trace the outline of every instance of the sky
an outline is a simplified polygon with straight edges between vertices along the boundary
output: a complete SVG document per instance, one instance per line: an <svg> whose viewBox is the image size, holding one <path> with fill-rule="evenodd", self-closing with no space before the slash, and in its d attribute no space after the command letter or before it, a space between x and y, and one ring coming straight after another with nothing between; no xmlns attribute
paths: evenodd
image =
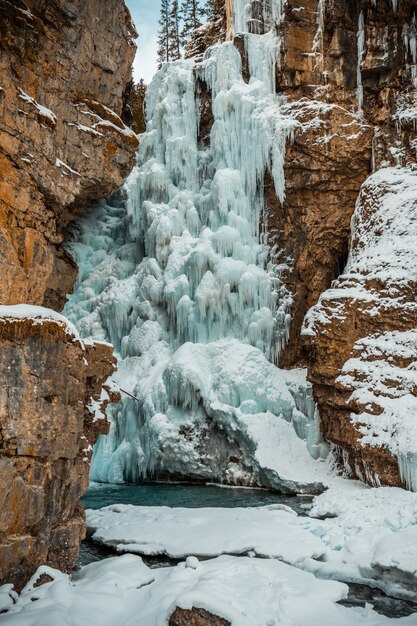
<svg viewBox="0 0 417 626"><path fill-rule="evenodd" d="M133 68L133 75L136 83L143 77L146 84L149 84L157 68L157 41L158 23L160 8L160 2L157 0L125 0L130 11L137 30L139 34L139 38L136 41L138 48Z"/></svg>

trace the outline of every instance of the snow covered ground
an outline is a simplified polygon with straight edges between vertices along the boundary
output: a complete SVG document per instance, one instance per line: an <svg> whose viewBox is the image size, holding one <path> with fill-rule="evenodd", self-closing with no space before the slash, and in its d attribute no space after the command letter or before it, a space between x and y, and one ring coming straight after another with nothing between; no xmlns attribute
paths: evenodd
<svg viewBox="0 0 417 626"><path fill-rule="evenodd" d="M87 566L71 579L66 575L48 568L40 568L25 588L14 606L7 590L0 592L0 607L11 607L9 612L1 617L2 626L135 626L167 626L169 617L177 607L188 609L195 607L203 608L228 620L234 626L384 626L415 626L416 618L389 619L374 612L371 607L349 609L336 603L347 596L347 586L342 583L320 580L309 573L276 560L225 556L202 562L192 557L172 568L149 569L138 556L125 555ZM36 581L43 572L54 579L37 588Z"/></svg>
<svg viewBox="0 0 417 626"><path fill-rule="evenodd" d="M291 564L296 564L308 558L316 559L324 555L327 550L321 539L299 527L297 523L298 518L294 511L283 505L274 505L258 508L219 508L215 509L207 508L194 509L186 508L152 507L139 507L131 505L112 505L99 510L87 512L88 526L90 532L94 531L93 540L115 548L120 552L132 552L144 555L167 555L174 558L183 558L190 555L205 557L211 557L223 554L242 555L252 552L258 556L276 558Z"/></svg>

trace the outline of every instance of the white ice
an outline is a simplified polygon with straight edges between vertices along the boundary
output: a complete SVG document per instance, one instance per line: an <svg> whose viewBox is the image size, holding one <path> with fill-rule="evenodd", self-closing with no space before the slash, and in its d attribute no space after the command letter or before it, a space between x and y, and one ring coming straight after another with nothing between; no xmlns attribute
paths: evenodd
<svg viewBox="0 0 417 626"><path fill-rule="evenodd" d="M223 554L242 555L252 552L260 557L277 558L294 566L308 558L318 559L328 551L320 538L297 526L297 514L283 505L274 505L258 508L206 508L194 509L188 508L146 507L127 505L112 505L101 509L87 511L87 526L95 542L113 547L119 552L131 552L144 555L165 555L175 558L184 558L189 555L201 557L211 557Z"/></svg>

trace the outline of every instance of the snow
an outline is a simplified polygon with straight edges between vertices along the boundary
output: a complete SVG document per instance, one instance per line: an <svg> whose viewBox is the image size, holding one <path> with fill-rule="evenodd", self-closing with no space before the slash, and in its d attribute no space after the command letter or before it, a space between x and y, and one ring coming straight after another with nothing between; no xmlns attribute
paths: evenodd
<svg viewBox="0 0 417 626"><path fill-rule="evenodd" d="M48 119L54 125L56 125L57 119L55 114L51 110L35 101L34 99L24 92L20 90L19 98L32 105L37 109L39 114L44 117Z"/></svg>
<svg viewBox="0 0 417 626"><path fill-rule="evenodd" d="M89 110L80 110L84 114L97 120L90 128L81 124L72 124L80 130L98 135L103 135L96 129L100 128L107 127L112 129L119 133L124 135L127 137L137 137L136 133L130 128L126 126L118 115L114 111L103 104L93 100L91 103L97 106L105 111L111 119L104 119L96 113ZM79 107L83 105L78 104L74 106ZM86 104L88 104L87 100Z"/></svg>
<svg viewBox="0 0 417 626"><path fill-rule="evenodd" d="M57 323L64 328L66 333L74 337L74 340L81 341L79 334L75 326L64 316L50 309L44 307L26 304L21 304L17 305L0 305L0 323L8 322L16 320L25 320L29 319L35 325L47 322L53 322Z"/></svg>
<svg viewBox="0 0 417 626"><path fill-rule="evenodd" d="M78 123L67 122L68 126L70 126L74 127L83 132L86 132L96 136L102 136L102 133L99 132L92 127L83 125L84 124Z"/></svg>
<svg viewBox="0 0 417 626"><path fill-rule="evenodd" d="M136 137L136 133L128 127L124 125L121 127L117 125L109 120L105 120L101 119L101 120L94 124L91 128L93 131L99 128L105 127L109 127L126 136L131 137Z"/></svg>
<svg viewBox="0 0 417 626"><path fill-rule="evenodd" d="M404 168L383 168L368 178L361 190L362 203L360 200L354 215L352 252L346 270L347 275L364 274L367 280L377 280L387 286L399 289L400 287L417 278L417 268L413 261L415 250L415 239L417 235L417 172ZM368 204L372 204L373 210L371 214L367 211Z"/></svg>
<svg viewBox="0 0 417 626"><path fill-rule="evenodd" d="M302 567L321 577L365 584L378 587L386 592L399 597L416 597L417 579L413 565L414 544L417 528L417 495L401 489L388 487L372 488L347 480L338 485L334 484L329 490L315 498L310 514L311 518L299 518L300 525L322 539L328 550L325 560L319 561L306 561Z"/></svg>
<svg viewBox="0 0 417 626"><path fill-rule="evenodd" d="M64 168L64 170L69 172L77 176L80 176L79 172L78 172L65 163L61 160L57 158L55 162L55 166L59 168Z"/></svg>
<svg viewBox="0 0 417 626"><path fill-rule="evenodd" d="M194 509L159 507L141 507L129 505L113 505L95 511L87 510L87 524L94 541L111 547L120 552L130 551L145 555L165 555L180 559L188 556L211 557L223 554L234 555L251 555L280 560L315 574L320 578L333 579L379 587L387 593L401 597L417 598L416 536L417 532L417 495L398 488L371 488L360 483L335 477L328 490L315 498L307 517L301 517L284 505L272 505L258 508L216 509Z"/></svg>
<svg viewBox="0 0 417 626"><path fill-rule="evenodd" d="M350 399L363 408L358 414L351 416L352 421L357 424L362 435L361 443L365 445L382 446L398 456L402 478L410 489L417 490L417 423L415 418L417 411L417 398L415 394L417 383L417 329L407 332L394 331L367 337L358 341L353 348L354 356L345 363L341 374L336 382L352 392Z"/></svg>
<svg viewBox="0 0 417 626"><path fill-rule="evenodd" d="M71 580L68 576L49 568L41 568L21 593L19 599L10 612L2 616L3 626L88 626L92 624L132 626L140 621L141 626L165 626L177 606L188 610L194 607L202 608L227 620L234 626L332 626L336 623L340 626L370 626L397 625L406 626L415 624L415 618L389 619L375 613L369 606L362 609L351 609L335 604L347 596L347 587L339 582L318 580L310 574L275 560L225 556L202 562L193 559L172 568L150 569L144 565L140 558L133 555L126 555L87 566ZM44 570L55 579L36 589L33 585Z"/></svg>
<svg viewBox="0 0 417 626"><path fill-rule="evenodd" d="M188 555L195 555L199 557L211 557L223 554L236 555L244 555L251 551L259 557L277 558L293 565L301 562L308 558L317 559L325 554L326 548L319 538L297 526L297 515L282 504L259 508L214 509L206 508L197 509L160 507L144 507L129 505L112 505L95 511L87 510L87 526L95 542L113 547L120 552L132 552L144 555L166 555L173 558L184 558Z"/></svg>

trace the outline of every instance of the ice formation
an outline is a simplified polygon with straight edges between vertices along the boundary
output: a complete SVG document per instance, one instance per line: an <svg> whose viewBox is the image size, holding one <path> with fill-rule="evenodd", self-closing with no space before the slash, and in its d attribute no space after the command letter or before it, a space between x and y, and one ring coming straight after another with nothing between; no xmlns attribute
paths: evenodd
<svg viewBox="0 0 417 626"><path fill-rule="evenodd" d="M320 484L323 478L301 438L307 438L309 451L317 458L325 453L317 437L311 391L304 380L279 371L273 364L288 334L292 301L270 259L267 237L261 228L263 208L263 181L266 170L270 169L279 199L285 196L284 163L285 143L296 123L284 114L273 82L280 41L273 26L283 10L282 0L268 4L271 30L263 35L244 33L251 77L247 84L242 77L241 56L231 41L209 48L202 63L196 66L192 60L163 65L148 89L146 104L148 124L138 152L138 164L126 184L127 201L121 199L102 205L79 223L78 241L71 246L80 268L79 280L64 312L77 324L82 336L112 341L121 360L115 381L130 394L113 412L110 436L99 441L93 459L92 478L98 481L134 481L154 473L247 484L255 482L285 489ZM199 139L199 101L196 95L196 82L210 90L214 120L208 148ZM236 3L235 29L246 29L245 2ZM294 455L306 459L294 466Z"/></svg>
<svg viewBox="0 0 417 626"><path fill-rule="evenodd" d="M417 87L417 31L416 16L414 12L411 24L404 24L403 29L403 38L405 53L405 59L407 63L410 56L412 63L407 66L410 72L414 87Z"/></svg>
<svg viewBox="0 0 417 626"><path fill-rule="evenodd" d="M356 91L357 95L358 109L360 113L362 112L363 102L363 96L362 73L362 63L364 59L365 31L364 16L362 10L359 15L358 22L357 45L357 89Z"/></svg>
<svg viewBox="0 0 417 626"><path fill-rule="evenodd" d="M308 559L320 559L328 551L320 538L299 526L296 513L284 505L278 505L255 508L195 508L148 507L128 505L111 505L95 511L87 510L87 525L93 541L111 547L121 553L128 552L143 555L162 555L177 559L182 559L190 555L207 558L222 554L237 555L245 555L251 552L260 557L275 558L294 566Z"/></svg>

